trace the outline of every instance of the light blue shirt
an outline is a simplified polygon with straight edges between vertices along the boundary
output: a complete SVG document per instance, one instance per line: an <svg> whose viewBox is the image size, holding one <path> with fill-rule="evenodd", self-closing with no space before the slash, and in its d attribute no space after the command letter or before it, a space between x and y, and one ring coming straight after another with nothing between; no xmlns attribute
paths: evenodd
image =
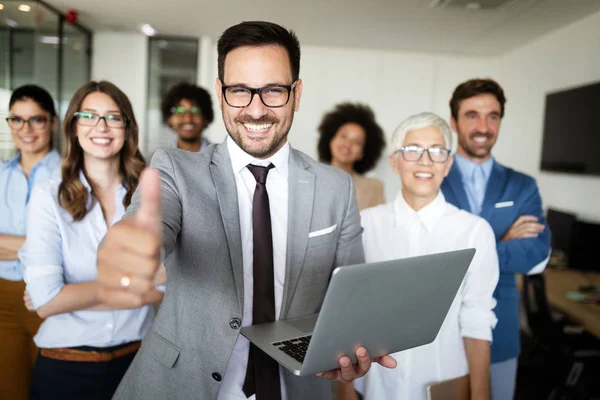
<svg viewBox="0 0 600 400"><path fill-rule="evenodd" d="M61 158L57 150L52 150L31 169L28 179L20 164L21 157L20 153L11 159L0 164L0 234L15 236L26 236L27 207L33 186L37 183L60 177L60 168ZM19 281L23 279L23 269L20 260L12 260L0 261L0 279Z"/></svg>
<svg viewBox="0 0 600 400"><path fill-rule="evenodd" d="M74 222L70 214L58 204L58 188L61 180L53 180L36 186L31 196L29 217L27 222L28 234L24 245L19 252L19 257L25 268L24 279L35 309L47 304L60 292L64 285L92 281L97 279L97 248L108 230L100 204L96 200L82 221ZM34 340L39 348L48 348L84 346L104 347L113 346L142 339L150 327L154 315L152 306L148 305L137 309L106 311L89 311L83 310L60 314L49 317L42 323ZM123 200L127 190L121 185L115 193L116 211L111 225L120 220L125 212ZM79 177L91 198L91 188L82 172Z"/></svg>
<svg viewBox="0 0 600 400"><path fill-rule="evenodd" d="M490 176L494 161L493 156L481 164L478 164L458 154L455 154L455 161L461 174L463 183L472 213L480 215L487 185Z"/></svg>

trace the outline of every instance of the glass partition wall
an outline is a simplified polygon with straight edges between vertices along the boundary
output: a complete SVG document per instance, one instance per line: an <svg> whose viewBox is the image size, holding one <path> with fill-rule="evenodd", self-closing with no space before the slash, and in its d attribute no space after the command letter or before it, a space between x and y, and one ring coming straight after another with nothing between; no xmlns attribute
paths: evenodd
<svg viewBox="0 0 600 400"><path fill-rule="evenodd" d="M192 38L168 37L151 37L149 41L148 64L148 82L147 127L146 145L144 151L149 161L149 157L158 147L171 147L176 139L174 132L163 122L160 108L161 100L169 89L176 84L183 82L195 84L197 80L197 73L199 44L198 39Z"/></svg>
<svg viewBox="0 0 600 400"><path fill-rule="evenodd" d="M69 101L75 90L88 80L90 76L91 32L82 25L69 23L61 13L41 1L26 1L0 0L0 159L6 159L14 155L14 148L5 119L7 115L10 92L21 85L33 83L43 87L54 97L60 119L64 115ZM62 138L57 143L62 144Z"/></svg>

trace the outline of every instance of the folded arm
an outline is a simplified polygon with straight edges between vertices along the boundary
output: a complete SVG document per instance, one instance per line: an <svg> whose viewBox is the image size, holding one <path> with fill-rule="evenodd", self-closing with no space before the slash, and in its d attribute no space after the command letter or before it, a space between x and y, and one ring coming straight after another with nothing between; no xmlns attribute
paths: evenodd
<svg viewBox="0 0 600 400"><path fill-rule="evenodd" d="M551 235L543 214L542 203L540 194L536 184L533 182L526 190L525 200L519 209L520 217L535 217L536 221L524 222L540 228L535 235L528 235L524 229L522 234L513 235L508 233L512 231L519 231L515 224L523 223L524 218L517 219L497 244L500 269L503 272L526 273L548 257L550 250L550 245Z"/></svg>
<svg viewBox="0 0 600 400"><path fill-rule="evenodd" d="M0 234L0 261L18 260L18 252L21 247L25 241L25 236L17 236L2 234Z"/></svg>

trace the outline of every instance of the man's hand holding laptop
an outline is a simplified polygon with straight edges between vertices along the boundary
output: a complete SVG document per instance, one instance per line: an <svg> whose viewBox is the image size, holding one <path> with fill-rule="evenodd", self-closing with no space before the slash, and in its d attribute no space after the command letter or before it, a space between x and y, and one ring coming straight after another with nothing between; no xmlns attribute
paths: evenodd
<svg viewBox="0 0 600 400"><path fill-rule="evenodd" d="M373 361L385 367L391 369L396 367L397 363L395 359L389 355L383 355L372 360L364 347L358 347L356 350L356 356L358 360L357 364L352 364L350 358L346 356L342 356L339 360L339 364L340 368L316 374L330 380L342 383L350 383L366 374L369 370Z"/></svg>

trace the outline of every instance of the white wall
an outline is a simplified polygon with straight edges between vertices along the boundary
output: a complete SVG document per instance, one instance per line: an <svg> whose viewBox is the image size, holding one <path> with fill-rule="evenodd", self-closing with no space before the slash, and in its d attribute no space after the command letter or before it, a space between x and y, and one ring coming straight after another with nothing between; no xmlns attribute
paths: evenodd
<svg viewBox="0 0 600 400"><path fill-rule="evenodd" d="M473 58L456 58L431 54L417 54L401 52L308 46L303 46L300 75L304 83L304 89L300 110L296 115L290 135L290 144L317 159L318 126L323 114L342 101L362 102L371 106L389 141L395 127L405 118L412 114L424 111L434 111L445 117L449 115L448 101L456 84L474 76L494 76L495 65L492 61ZM400 187L399 178L391 172L384 153L374 174L385 181L386 199L392 199ZM217 75L216 64L216 50L213 46L211 62L202 65L212 71L199 83L213 93ZM221 141L227 135L221 118L216 118L207 135L213 141Z"/></svg>
<svg viewBox="0 0 600 400"><path fill-rule="evenodd" d="M148 76L148 44L147 37L141 34L117 32L98 31L93 34L93 50L91 74L91 80L108 80L118 86L130 99L138 123L140 135L140 148L144 148Z"/></svg>
<svg viewBox="0 0 600 400"><path fill-rule="evenodd" d="M496 156L501 162L537 177L545 207L550 206L575 212L582 218L600 222L600 177L595 177L556 173L541 172L539 168L541 156L545 99L546 93L600 80L600 13L596 13L499 58L500 71L498 77L505 90L508 99L506 112L498 142L494 150Z"/></svg>
<svg viewBox="0 0 600 400"><path fill-rule="evenodd" d="M491 58L452 57L445 55L309 46L302 47L301 76L304 82L304 95L290 135L292 146L316 158L317 127L323 114L341 101L358 101L371 105L388 138L399 122L410 114L423 111L432 111L449 118L449 97L458 83L473 77L491 77L498 80L504 88L508 98L507 109L494 155L500 162L538 178L545 207L551 206L576 212L585 219L600 220L600 178L544 173L539 170L542 137L545 92L600 80L600 12L506 54ZM92 77L110 79L122 88L132 100L142 131L146 121L147 39L141 35L128 33L96 32L94 36L94 51ZM219 112L214 89L217 72L217 56L215 43L205 37L200 42L198 83L212 94L217 116L205 134L213 141L222 141L226 134ZM399 187L399 179L392 174L384 156L374 173L386 182L386 199L392 199ZM121 50L115 53L115 43Z"/></svg>

